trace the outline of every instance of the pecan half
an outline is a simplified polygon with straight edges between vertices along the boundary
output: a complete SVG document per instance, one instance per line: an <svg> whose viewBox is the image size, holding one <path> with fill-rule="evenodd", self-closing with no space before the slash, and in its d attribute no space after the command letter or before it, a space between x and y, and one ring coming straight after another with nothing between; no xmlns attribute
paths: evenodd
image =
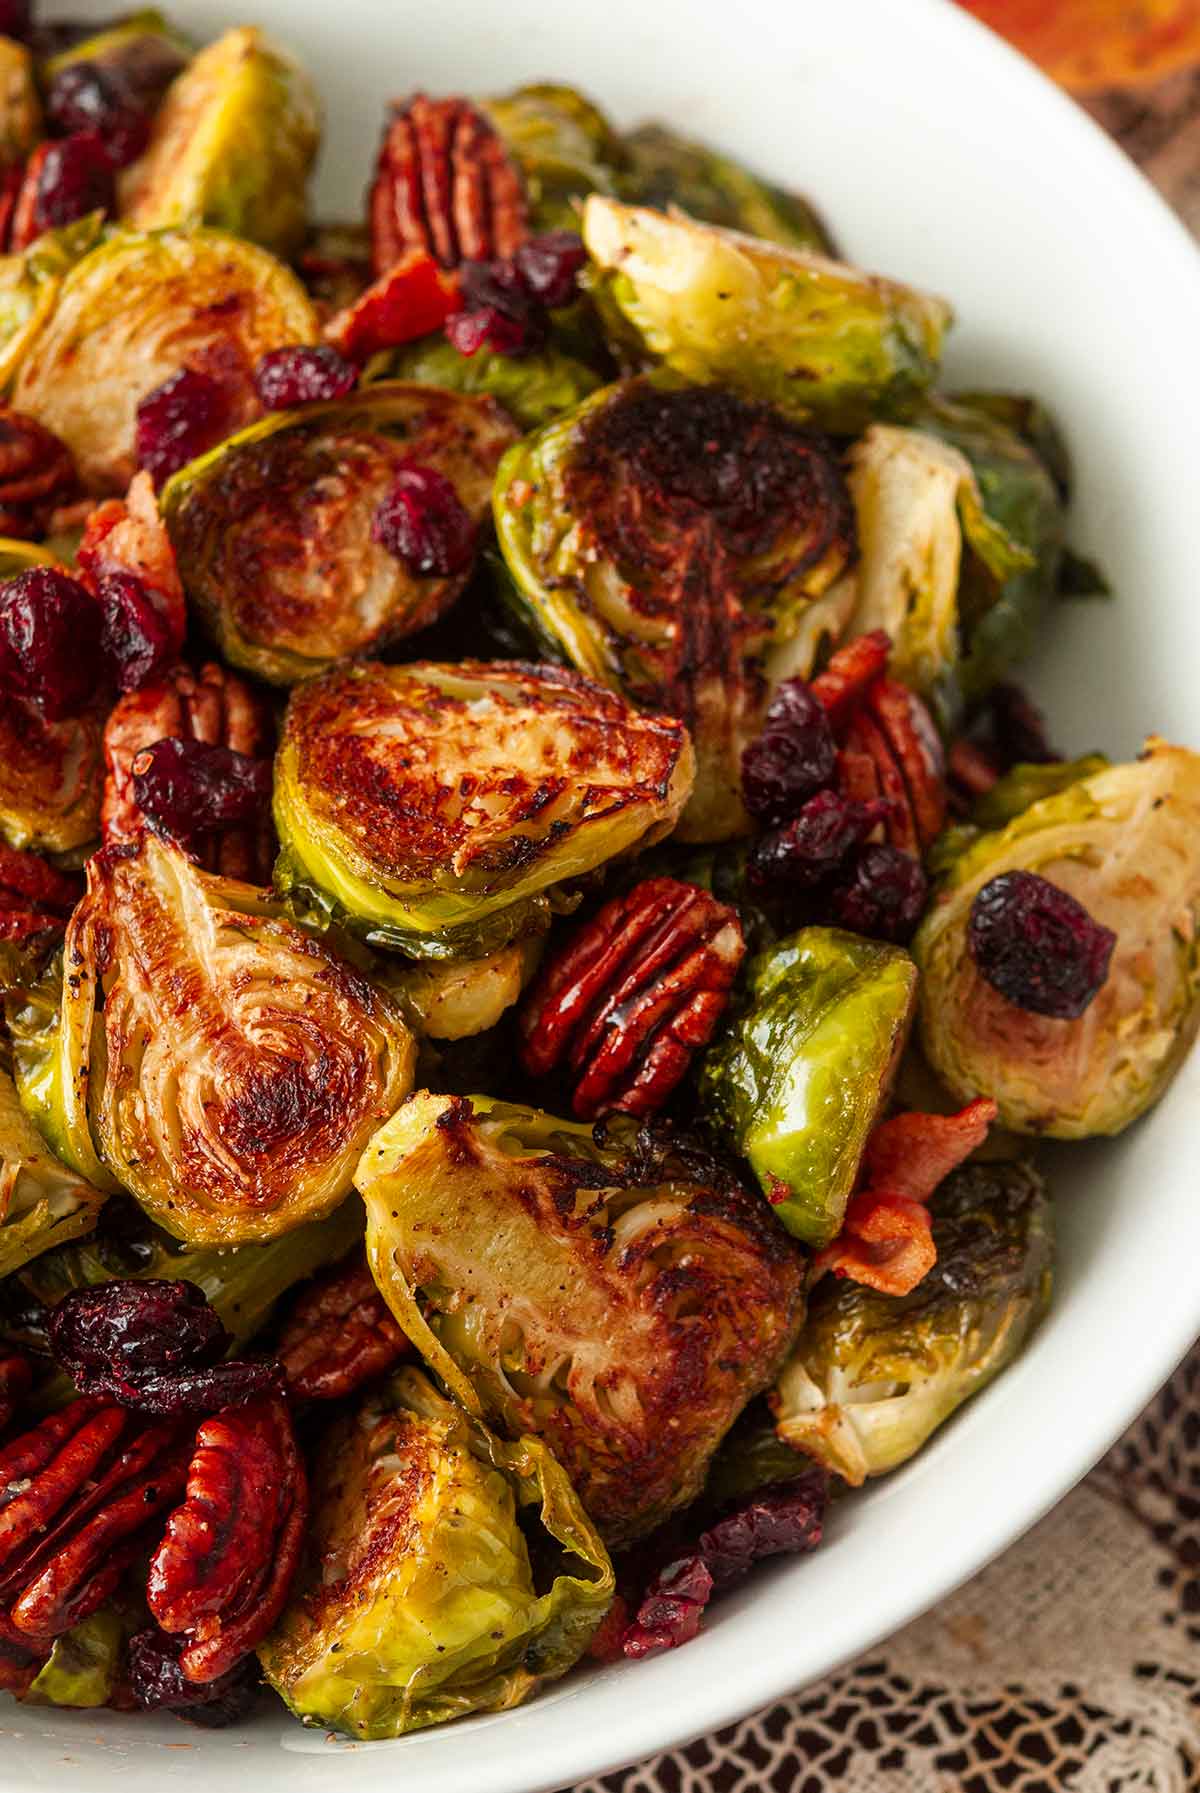
<svg viewBox="0 0 1200 1793"><path fill-rule="evenodd" d="M874 631L835 653L825 671L812 681L811 691L824 705L839 743L837 786L843 797L864 804L883 797L892 805L883 831L891 845L920 858L944 825L947 803L945 760L938 732L922 699L907 686L883 676L890 644L884 631Z"/></svg>
<svg viewBox="0 0 1200 1793"><path fill-rule="evenodd" d="M385 1372L411 1350L409 1342L380 1295L364 1259L360 1256L316 1278L295 1303L281 1335L277 1352L293 1397L323 1400L344 1398L368 1380Z"/></svg>
<svg viewBox="0 0 1200 1793"><path fill-rule="evenodd" d="M187 1449L173 1426L144 1426L118 1406L83 1397L0 1450L0 1610L7 1636L33 1650L43 1649L103 1604L143 1544L146 1524L175 1498L186 1481Z"/></svg>
<svg viewBox="0 0 1200 1793"><path fill-rule="evenodd" d="M107 773L101 820L105 845L135 839L147 825L135 797L133 763L141 751L164 739L181 739L228 747L251 758L266 759L273 749L273 725L266 703L240 677L210 662L197 675L182 666L162 681L128 694L116 704L105 727L104 748ZM265 816L261 826L229 829L186 844L204 869L253 883L269 883L275 847L273 830Z"/></svg>
<svg viewBox="0 0 1200 1793"><path fill-rule="evenodd" d="M188 1473L186 1501L170 1515L164 1536L150 1564L147 1597L152 1614L166 1632L186 1635L179 1661L185 1680L204 1684L222 1677L270 1631L283 1608L296 1567L308 1513L307 1481L287 1407L281 1399L266 1399L222 1412L200 1425Z"/></svg>
<svg viewBox="0 0 1200 1793"><path fill-rule="evenodd" d="M77 493L78 483L73 459L67 446L37 420L8 406L0 406L0 536L33 540L46 534L53 511Z"/></svg>
<svg viewBox="0 0 1200 1793"><path fill-rule="evenodd" d="M0 1345L0 1433L8 1427L17 1408L32 1384L32 1370L27 1360L18 1353Z"/></svg>
<svg viewBox="0 0 1200 1793"><path fill-rule="evenodd" d="M584 1120L618 1111L641 1117L660 1109L685 1073L695 1051L708 1041L726 1004L746 947L736 912L697 887L668 878L652 878L607 904L550 958L521 1010L522 1062L529 1073L540 1077L563 1063L577 1076L572 1111Z"/></svg>
<svg viewBox="0 0 1200 1793"><path fill-rule="evenodd" d="M464 261L510 257L528 235L527 207L521 173L492 124L471 102L459 96L433 100L419 93L393 109L382 143L370 197L372 255L375 274L383 274L415 249L430 254L445 269L456 269Z"/></svg>

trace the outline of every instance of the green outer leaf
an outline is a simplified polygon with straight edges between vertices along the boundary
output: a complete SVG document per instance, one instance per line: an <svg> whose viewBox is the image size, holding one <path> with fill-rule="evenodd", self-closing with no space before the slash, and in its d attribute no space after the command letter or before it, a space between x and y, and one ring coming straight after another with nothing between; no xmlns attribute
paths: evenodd
<svg viewBox="0 0 1200 1793"><path fill-rule="evenodd" d="M64 1003L62 950L51 959L38 982L27 990L11 993L6 1002L6 1015L13 1046L14 1078L21 1104L59 1158L97 1188L111 1194L120 1186L101 1161L94 1146L87 1110L87 1096L95 1038L101 1033L98 1020L93 1030L93 999L87 974L80 978L81 1001Z"/></svg>
<svg viewBox="0 0 1200 1793"><path fill-rule="evenodd" d="M796 1236L816 1248L826 1244L840 1228L867 1139L886 1099L911 1021L916 998L917 970L907 952L834 929L805 928L762 954L750 966L748 998L722 1038L707 1053L701 1071L699 1100L718 1130L746 1157L780 1221Z"/></svg>
<svg viewBox="0 0 1200 1793"><path fill-rule="evenodd" d="M106 1706L117 1686L123 1648L133 1628L129 1620L112 1607L104 1606L55 1640L48 1659L23 1697L26 1703L94 1710Z"/></svg>
<svg viewBox="0 0 1200 1793"><path fill-rule="evenodd" d="M13 1080L0 1070L0 1278L8 1276L48 1249L85 1234L92 1228L105 1197L103 1192L75 1173L51 1154L37 1128L21 1106Z"/></svg>

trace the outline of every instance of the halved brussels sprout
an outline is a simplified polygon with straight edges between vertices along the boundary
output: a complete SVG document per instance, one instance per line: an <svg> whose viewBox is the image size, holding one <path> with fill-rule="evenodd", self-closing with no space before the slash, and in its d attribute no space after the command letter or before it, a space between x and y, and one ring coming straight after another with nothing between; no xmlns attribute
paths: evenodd
<svg viewBox="0 0 1200 1793"><path fill-rule="evenodd" d="M377 384L343 401L316 404L264 418L179 471L163 490L162 509L185 589L206 619L229 661L275 683L289 683L310 675L340 657L383 645L432 623L457 597L469 575L417 576L371 537L374 514L405 462L431 467L450 479L463 506L477 522L486 514L495 468L516 431L491 400L469 398L415 383Z"/></svg>
<svg viewBox="0 0 1200 1793"><path fill-rule="evenodd" d="M680 838L711 842L749 831L750 821L741 799L741 752L759 730L769 694L763 663L786 651L814 603L830 592L856 551L852 507L838 464L828 446L770 408L720 387L688 387L659 374L607 386L570 414L512 447L497 473L494 506L499 543L531 624L558 654L642 707L681 717L692 734L697 756L696 788L680 827Z"/></svg>
<svg viewBox="0 0 1200 1793"><path fill-rule="evenodd" d="M418 1034L437 1041L452 1041L476 1036L495 1026L505 1012L515 1004L536 967L541 947L541 937L526 937L479 958L463 958L414 964L386 978L386 986L400 999Z"/></svg>
<svg viewBox="0 0 1200 1793"><path fill-rule="evenodd" d="M415 958L476 957L546 924L552 887L669 833L690 793L694 760L685 728L673 719L640 716L610 693L566 670L517 662L349 664L297 688L290 701L276 766L275 819L283 849L275 876L279 887L381 945L396 947Z"/></svg>
<svg viewBox="0 0 1200 1793"><path fill-rule="evenodd" d="M292 57L253 26L231 30L201 51L171 85L156 116L149 146L141 159L125 172L120 185L121 216L136 230L209 224L287 256L301 246L307 226L306 183L321 140L321 106L312 82Z"/></svg>
<svg viewBox="0 0 1200 1793"><path fill-rule="evenodd" d="M100 830L100 810L104 777L102 749L103 713L95 710L56 722L47 722L34 709L8 701L0 701L0 834L11 847L60 854L70 853L96 840ZM24 564L53 564L53 557L30 550ZM7 544L0 544L0 567L5 563Z"/></svg>
<svg viewBox="0 0 1200 1793"><path fill-rule="evenodd" d="M0 257L0 389L7 389L28 348L36 339L54 311L62 283L70 269L95 246L104 229L104 213L97 211L70 225L42 235L25 251Z"/></svg>
<svg viewBox="0 0 1200 1793"><path fill-rule="evenodd" d="M103 1708L110 1703L122 1676L125 1645L136 1626L132 1612L107 1604L55 1639L48 1658L22 1699L23 1703L83 1709Z"/></svg>
<svg viewBox="0 0 1200 1793"><path fill-rule="evenodd" d="M999 1104L998 1124L1018 1132L1067 1138L1119 1132L1160 1097L1200 1029L1200 755L1152 738L1138 761L1102 769L1039 801L999 830L983 834L952 859L913 947L921 972L921 1036L927 1058L948 1089L962 1098L988 1094ZM968 950L967 930L974 897L994 876L1014 870L1035 872L1066 891L1117 937L1107 980L1078 1020L1052 1019L1013 1005L981 977Z"/></svg>
<svg viewBox="0 0 1200 1793"><path fill-rule="evenodd" d="M697 1494L713 1451L746 1402L764 1387L788 1348L802 1313L803 1261L763 1205L726 1170L665 1140L657 1147L623 1119L598 1132L521 1105L421 1092L404 1104L364 1151L355 1179L368 1209L368 1256L376 1281L404 1330L468 1411L485 1414L512 1436L533 1432L551 1447L607 1541L617 1545L643 1534Z"/></svg>
<svg viewBox="0 0 1200 1793"><path fill-rule="evenodd" d="M21 1105L11 1076L0 1070L0 1278L7 1276L50 1248L90 1232L106 1195L53 1156Z"/></svg>
<svg viewBox="0 0 1200 1793"><path fill-rule="evenodd" d="M350 1190L354 1165L372 1131L409 1091L415 1045L393 1002L324 944L285 918L266 891L199 872L180 849L146 833L135 847L109 848L89 860L88 889L68 926L63 955L66 971L56 1017L41 990L12 1017L15 1063L23 1102L68 1161L86 1175L97 1161L168 1231L196 1245L266 1241L332 1211Z"/></svg>
<svg viewBox="0 0 1200 1793"><path fill-rule="evenodd" d="M258 1651L267 1680L299 1717L363 1738L389 1738L471 1713L508 1709L565 1672L580 1658L612 1600L615 1577L603 1546L565 1475L543 1443L529 1436L507 1445L437 1392L423 1372L407 1368L335 1425L323 1441L314 1475L310 1573L299 1582L280 1624Z"/></svg>
<svg viewBox="0 0 1200 1793"><path fill-rule="evenodd" d="M722 1442L712 1461L701 1498L705 1509L726 1509L733 1503L743 1501L762 1490L811 1472L811 1461L800 1449L787 1443L780 1437L766 1397L759 1397L748 1406Z"/></svg>
<svg viewBox="0 0 1200 1793"><path fill-rule="evenodd" d="M626 135L623 140L628 166L620 181L622 196L634 203L666 213L676 206L695 219L788 247L834 254L833 244L816 213L803 197L763 180L732 158L704 144L685 138L661 124L647 124Z"/></svg>
<svg viewBox="0 0 1200 1793"><path fill-rule="evenodd" d="M908 1296L887 1296L849 1279L824 1277L813 1290L806 1324L771 1397L781 1440L813 1457L853 1485L894 1468L914 1455L947 1418L1015 1359L1048 1306L1052 1287L1053 1211L1040 1177L1027 1163L967 1165L947 1179L930 1200L937 1263Z"/></svg>
<svg viewBox="0 0 1200 1793"><path fill-rule="evenodd" d="M601 111L579 91L562 84L538 83L519 88L507 95L480 102L515 158L524 178L532 226L536 231L579 230L577 202L590 192L616 192L616 174L625 157L621 141Z"/></svg>
<svg viewBox="0 0 1200 1793"><path fill-rule="evenodd" d="M70 447L84 485L92 492L123 492L137 469L135 450L136 409L141 398L186 365L218 376L229 401L232 427L260 413L251 375L259 356L279 346L316 340L316 315L297 277L264 250L217 231L140 233L118 229L71 267L55 291L51 314L21 355L11 401L55 432Z"/></svg>
<svg viewBox="0 0 1200 1793"><path fill-rule="evenodd" d="M42 137L42 113L31 53L26 46L9 37L0 37L0 166L6 170L21 165Z"/></svg>
<svg viewBox="0 0 1200 1793"><path fill-rule="evenodd" d="M40 68L41 81L46 88L68 67L84 64L98 67L105 73L117 76L127 90L137 97L148 113L154 110L170 82L191 58L191 46L158 9L148 8L133 12L47 58Z"/></svg>
<svg viewBox="0 0 1200 1793"><path fill-rule="evenodd" d="M917 968L905 950L837 930L810 926L780 942L752 961L743 1007L705 1057L701 1075L701 1104L715 1126L747 1159L776 1214L790 1232L816 1248L828 1243L839 1231L867 1140L886 1102L916 1005Z"/></svg>
<svg viewBox="0 0 1200 1793"><path fill-rule="evenodd" d="M591 289L615 335L691 380L722 380L752 397L772 402L791 417L852 434L877 417L904 416L936 376L943 335L953 315L945 302L809 251L790 249L679 216L669 216L593 194L584 208L583 235L594 265Z"/></svg>
<svg viewBox="0 0 1200 1793"><path fill-rule="evenodd" d="M352 1195L324 1220L305 1223L268 1243L218 1247L188 1246L160 1230L128 1197L111 1197L95 1234L45 1253L21 1272L21 1286L49 1309L72 1290L113 1280L140 1279L184 1280L200 1287L231 1336L231 1352L241 1350L262 1331L279 1300L290 1288L346 1256L363 1239L364 1215L361 1203Z"/></svg>
<svg viewBox="0 0 1200 1793"><path fill-rule="evenodd" d="M419 382L451 391L497 399L522 429L537 429L578 404L604 383L601 375L583 361L551 345L535 353L519 356L504 355L485 346L467 357L443 337L428 337L384 356L381 365L388 378Z"/></svg>

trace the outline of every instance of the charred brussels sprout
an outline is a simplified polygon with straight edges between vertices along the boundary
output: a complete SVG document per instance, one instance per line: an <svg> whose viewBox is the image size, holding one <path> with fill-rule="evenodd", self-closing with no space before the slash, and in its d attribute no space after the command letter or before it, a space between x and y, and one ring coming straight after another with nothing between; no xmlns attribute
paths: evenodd
<svg viewBox="0 0 1200 1793"><path fill-rule="evenodd" d="M762 1204L715 1164L617 1121L602 1135L532 1109L490 1100L419 1093L407 1102L367 1147L356 1175L368 1212L368 1255L374 1276L403 1329L469 1412L482 1412L512 1436L534 1432L553 1450L609 1543L640 1536L697 1493L714 1449L745 1403L769 1381L798 1325L802 1307L803 1261Z"/></svg>
<svg viewBox="0 0 1200 1793"><path fill-rule="evenodd" d="M167 1230L195 1245L266 1241L332 1211L350 1190L354 1165L369 1135L409 1089L416 1048L393 1003L333 951L283 917L265 891L198 872L180 849L146 833L135 848L110 848L88 862L88 889L68 927L63 956L66 971L56 1018L42 991L13 1017L15 1063L23 1101L64 1156L86 1174L97 1160Z"/></svg>
<svg viewBox="0 0 1200 1793"><path fill-rule="evenodd" d="M583 235L594 266L592 290L616 337L692 380L722 380L756 399L770 401L798 421L813 421L837 431L854 432L879 416L900 417L913 407L936 376L942 338L952 316L945 302L808 251L792 250L678 216L670 216L593 194L584 208Z"/></svg>
<svg viewBox="0 0 1200 1793"><path fill-rule="evenodd" d="M546 924L552 887L670 832L692 788L693 754L685 729L672 719L639 716L614 695L566 670L521 662L464 662L460 664L358 665L336 668L292 693L276 767L275 813L282 849L276 884L299 900L343 921L374 943L398 948L415 958L476 957Z"/></svg>
<svg viewBox="0 0 1200 1793"><path fill-rule="evenodd" d="M927 1058L946 1086L958 1096L990 1095L999 1105L999 1124L1016 1132L1072 1138L1118 1133L1158 1098L1186 1055L1200 1023L1200 755L1152 739L1139 761L1101 770L1034 804L1001 829L980 835L952 859L913 947L921 972L921 1036ZM966 933L975 896L991 879L1010 871L1035 872L1066 892L1117 937L1107 980L1078 1020L1057 1020L1014 1006L982 978L969 952Z"/></svg>
<svg viewBox="0 0 1200 1793"><path fill-rule="evenodd" d="M158 112L147 152L121 179L121 216L138 231L180 226L211 225L286 255L300 248L307 226L305 185L321 139L321 108L311 81L291 57L252 26L232 30L202 51L171 85Z"/></svg>
<svg viewBox="0 0 1200 1793"><path fill-rule="evenodd" d="M275 683L290 683L321 670L336 658L383 645L432 623L458 597L470 572L418 575L372 537L374 514L406 464L431 468L450 481L461 504L476 524L485 514L497 464L516 432L493 403L414 384L388 382L343 401L320 403L265 418L181 470L164 489L162 507L186 591L207 620L229 661Z"/></svg>
<svg viewBox="0 0 1200 1793"><path fill-rule="evenodd" d="M50 1248L83 1235L91 1229L105 1197L103 1193L54 1157L20 1103L11 1076L0 1070L0 1276L4 1278Z"/></svg>
<svg viewBox="0 0 1200 1793"><path fill-rule="evenodd" d="M454 392L496 399L523 430L537 429L578 404L603 383L602 377L583 361L553 346L522 357L502 354L485 346L468 357L443 338L430 336L385 358L387 377L419 382Z"/></svg>
<svg viewBox="0 0 1200 1793"><path fill-rule="evenodd" d="M628 167L621 180L622 196L638 205L665 212L678 207L695 219L788 247L833 254L833 245L818 216L805 199L758 177L729 156L681 136L661 124L648 124L625 136L624 143Z"/></svg>
<svg viewBox="0 0 1200 1793"><path fill-rule="evenodd" d="M26 352L54 312L63 281L73 266L95 247L104 227L102 213L96 212L66 227L43 234L24 252L0 256L0 387L7 389Z"/></svg>
<svg viewBox="0 0 1200 1793"><path fill-rule="evenodd" d="M6 170L22 164L42 136L42 114L31 53L24 45L8 37L0 37L0 167Z"/></svg>
<svg viewBox="0 0 1200 1793"><path fill-rule="evenodd" d="M539 83L521 87L510 94L483 102L483 109L506 142L524 177L532 227L539 232L561 229L578 230L577 202L590 192L613 193L616 189L617 172L624 158L620 140L600 110L578 90L561 84Z"/></svg>
<svg viewBox="0 0 1200 1793"><path fill-rule="evenodd" d="M70 447L84 485L94 492L124 491L136 470L135 425L138 401L186 365L218 376L228 402L231 428L260 413L252 379L254 365L264 352L289 344L316 340L317 319L298 279L264 250L216 231L140 233L119 229L75 263L57 285L50 315L21 357L11 402L53 430Z"/></svg>
<svg viewBox="0 0 1200 1793"><path fill-rule="evenodd" d="M640 707L682 717L692 734L697 756L696 787L680 828L681 839L722 840L749 830L740 790L741 752L759 730L768 695L767 664L807 632L809 613L843 575L856 550L851 503L837 463L827 444L763 405L719 387L683 387L657 374L608 387L571 414L514 446L499 467L494 505L499 540L522 607L543 639L581 671L615 687Z"/></svg>
<svg viewBox="0 0 1200 1793"><path fill-rule="evenodd" d="M405 1369L332 1428L322 1446L315 1472L309 1574L302 1574L284 1618L259 1652L267 1680L299 1717L363 1738L389 1738L470 1713L508 1709L569 1669L581 1656L612 1599L615 1581L606 1552L567 1479L544 1444L530 1436L507 1445L441 1395L418 1369Z"/></svg>
<svg viewBox="0 0 1200 1793"><path fill-rule="evenodd" d="M886 1296L851 1280L825 1277L813 1292L806 1325L772 1395L780 1439L809 1454L855 1486L910 1459L954 1411L1015 1359L1048 1306L1051 1292L1053 1251L1052 1209L1040 1178L1027 1164L968 1165L953 1174L930 1201L937 1263L908 1296Z"/></svg>
<svg viewBox="0 0 1200 1793"><path fill-rule="evenodd" d="M916 1002L917 968L904 950L836 930L807 927L760 955L751 966L747 997L724 1037L709 1050L701 1075L701 1100L717 1128L746 1157L780 1221L805 1243L820 1248L838 1233L866 1143L888 1095Z"/></svg>

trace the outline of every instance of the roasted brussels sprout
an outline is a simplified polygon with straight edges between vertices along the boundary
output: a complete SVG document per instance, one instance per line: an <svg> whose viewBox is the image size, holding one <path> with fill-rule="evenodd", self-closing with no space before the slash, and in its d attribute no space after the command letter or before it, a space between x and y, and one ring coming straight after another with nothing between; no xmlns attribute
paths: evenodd
<svg viewBox="0 0 1200 1793"><path fill-rule="evenodd" d="M1025 1163L966 1165L948 1179L930 1201L937 1263L908 1296L887 1296L848 1279L825 1277L813 1290L806 1324L771 1397L781 1440L809 1454L854 1485L892 1469L912 1456L959 1406L1013 1361L1047 1308L1051 1293L1053 1249L1052 1208L1038 1174Z"/></svg>
<svg viewBox="0 0 1200 1793"><path fill-rule="evenodd" d="M9 37L0 37L0 168L6 170L22 164L42 136L42 114L31 54L26 46Z"/></svg>
<svg viewBox="0 0 1200 1793"><path fill-rule="evenodd" d="M804 198L763 180L733 159L703 144L682 137L661 124L646 124L624 137L627 167L620 180L622 196L633 203L665 212L678 207L696 220L743 232L747 236L793 248L833 254L833 244L816 213Z"/></svg>
<svg viewBox="0 0 1200 1793"><path fill-rule="evenodd" d="M0 834L10 847L67 855L98 838L104 775L102 748L103 714L98 710L51 723L35 711L9 700L0 700ZM5 575L9 544L0 542L0 581ZM30 550L25 564L49 563L51 558Z"/></svg>
<svg viewBox="0 0 1200 1793"><path fill-rule="evenodd" d="M1200 755L1152 739L1138 761L1101 770L1038 802L997 831L984 833L952 859L912 949L921 968L921 1037L928 1060L948 1088L961 1098L983 1093L997 1100L1000 1126L1019 1132L1070 1138L1119 1132L1160 1097L1200 1029ZM1035 872L1068 893L1117 938L1107 981L1078 1020L1053 1019L1013 1005L981 977L967 947L967 929L975 895L990 880L1009 871Z"/></svg>
<svg viewBox="0 0 1200 1793"><path fill-rule="evenodd" d="M767 1209L726 1170L665 1138L657 1142L621 1119L602 1133L519 1105L421 1092L405 1103L365 1150L356 1178L368 1210L368 1255L373 1274L401 1326L468 1411L485 1413L511 1436L534 1432L553 1450L607 1541L618 1545L642 1534L696 1495L714 1449L747 1400L762 1389L787 1350L802 1312L803 1262Z"/></svg>
<svg viewBox="0 0 1200 1793"><path fill-rule="evenodd" d="M399 997L417 1032L432 1040L451 1041L472 1037L491 1029L517 1000L536 967L541 945L540 937L526 937L479 958L442 960L415 964L385 979L388 987Z"/></svg>
<svg viewBox="0 0 1200 1793"><path fill-rule="evenodd" d="M103 214L97 211L68 226L43 234L24 252L0 256L0 388L7 390L29 347L34 342L55 309L62 283L70 269L95 246L104 228Z"/></svg>
<svg viewBox="0 0 1200 1793"><path fill-rule="evenodd" d="M769 694L764 668L768 655L786 654L815 602L829 594L855 553L853 514L838 464L827 445L766 406L713 386L688 387L660 374L608 386L570 414L511 448L497 475L494 505L499 542L530 622L547 642L581 671L615 687L639 707L680 716L692 734L697 756L696 786L679 831L683 839L713 842L749 830L740 787L741 752L759 730Z"/></svg>
<svg viewBox="0 0 1200 1793"><path fill-rule="evenodd" d="M701 1498L707 1510L725 1508L763 1490L811 1472L810 1458L780 1437L766 1397L759 1397L748 1406L722 1442L712 1461Z"/></svg>
<svg viewBox="0 0 1200 1793"><path fill-rule="evenodd" d="M620 139L599 109L578 90L560 84L540 83L524 86L507 95L482 102L482 108L506 142L524 177L532 227L539 232L561 229L578 230L577 202L590 192L615 193L617 171L625 157Z"/></svg>
<svg viewBox="0 0 1200 1793"><path fill-rule="evenodd" d="M333 1211L349 1191L355 1162L372 1131L409 1090L416 1047L393 1002L328 947L284 918L263 890L201 873L179 848L146 833L135 847L107 848L88 862L88 890L68 926L57 1018L41 990L10 1014L17 1079L24 1104L69 1163L88 1175L98 1160L162 1227L193 1245L262 1242Z"/></svg>
<svg viewBox="0 0 1200 1793"><path fill-rule="evenodd" d="M233 29L199 53L171 85L158 112L147 152L123 175L120 192L122 217L138 231L209 224L287 256L301 246L307 226L305 186L321 139L321 107L311 81L291 57L252 26Z"/></svg>
<svg viewBox="0 0 1200 1793"><path fill-rule="evenodd" d="M721 380L757 399L771 402L792 417L851 434L878 417L904 416L936 376L942 338L952 316L945 302L807 251L789 249L685 218L632 207L595 193L584 206L583 235L594 265L591 289L616 338L692 380Z"/></svg>
<svg viewBox="0 0 1200 1793"><path fill-rule="evenodd" d="M552 887L670 832L691 790L694 757L685 729L674 719L639 716L612 694L564 669L513 662L464 662L460 664L354 665L338 668L300 687L291 697L276 767L275 818L283 850L275 878L282 890L351 926L373 942L398 948L416 958L477 957L545 924Z"/></svg>
<svg viewBox="0 0 1200 1793"><path fill-rule="evenodd" d="M806 927L763 953L751 964L746 1000L725 1034L709 1050L701 1072L701 1104L720 1133L746 1157L777 1216L792 1233L815 1248L827 1244L839 1231L867 1139L886 1102L916 1003L917 970L904 950L833 929Z"/></svg>
<svg viewBox="0 0 1200 1793"><path fill-rule="evenodd" d="M4 1278L50 1248L89 1232L105 1199L104 1194L52 1155L34 1124L24 1112L10 1075L0 1070L0 1276Z"/></svg>
<svg viewBox="0 0 1200 1793"><path fill-rule="evenodd" d="M615 1581L605 1550L565 1475L541 1440L528 1436L508 1445L436 1392L425 1374L409 1367L332 1428L322 1445L314 1477L310 1571L302 1575L282 1621L258 1652L268 1681L299 1717L363 1738L390 1738L473 1712L502 1710L518 1704L545 1682L564 1674L581 1656L612 1599Z"/></svg>
<svg viewBox="0 0 1200 1793"><path fill-rule="evenodd" d="M504 355L485 346L467 357L443 337L426 337L381 359L388 378L419 382L454 392L495 398L523 430L537 429L578 404L603 383L602 377L587 363L551 345L535 353L519 356Z"/></svg>
<svg viewBox="0 0 1200 1793"><path fill-rule="evenodd" d="M290 683L320 670L335 659L403 637L435 620L457 597L470 573L415 575L371 535L374 515L405 463L432 468L450 480L462 505L476 523L485 515L497 463L516 433L495 404L417 384L387 382L343 400L316 404L265 418L179 471L163 492L162 508L185 587L231 662L275 683Z"/></svg>
<svg viewBox="0 0 1200 1793"><path fill-rule="evenodd" d="M229 405L231 428L260 413L251 375L260 355L278 346L315 340L318 326L310 303L296 277L264 250L216 231L140 233L118 229L71 267L55 291L51 314L22 353L11 402L53 430L71 450L84 485L93 492L124 491L136 470L135 423L138 401L186 364L219 377Z"/></svg>
<svg viewBox="0 0 1200 1793"><path fill-rule="evenodd" d="M93 1710L109 1705L122 1675L124 1647L134 1627L131 1613L107 1604L54 1640L49 1657L22 1698L24 1703Z"/></svg>
<svg viewBox="0 0 1200 1793"><path fill-rule="evenodd" d="M958 449L926 431L875 423L850 451L849 485L854 499L861 556L857 601L847 633L851 637L883 628L892 640L891 674L925 695L956 668L960 657L959 589L965 556L975 555L997 583L1033 566L1034 555L988 515L972 465Z"/></svg>

